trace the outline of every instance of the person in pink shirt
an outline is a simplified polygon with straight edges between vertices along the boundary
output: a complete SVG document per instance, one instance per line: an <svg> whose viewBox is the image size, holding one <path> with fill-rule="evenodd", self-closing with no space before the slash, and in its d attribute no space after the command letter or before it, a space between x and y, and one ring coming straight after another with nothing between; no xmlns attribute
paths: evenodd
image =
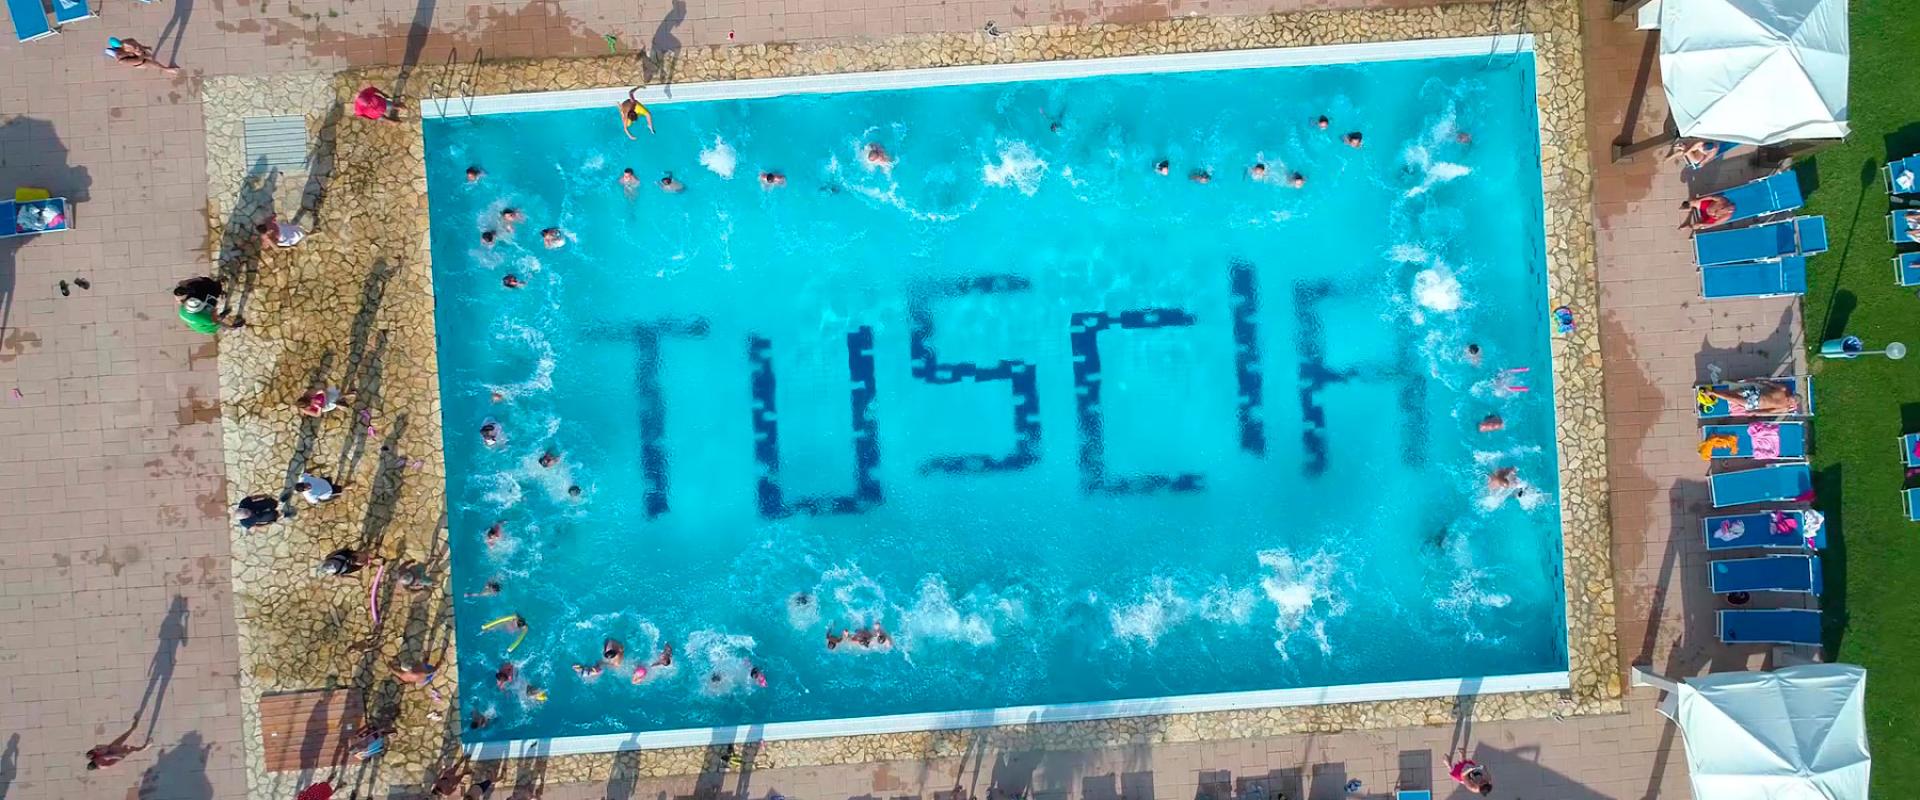
<svg viewBox="0 0 1920 800"><path fill-rule="evenodd" d="M373 85L367 85L355 97L353 111L356 116L372 120L390 122L398 122L398 102Z"/></svg>
<svg viewBox="0 0 1920 800"><path fill-rule="evenodd" d="M1486 769L1466 756L1464 749L1459 752L1460 759L1454 760L1450 752L1446 759L1449 777L1468 790L1483 795L1488 795L1492 792L1493 786L1490 775Z"/></svg>

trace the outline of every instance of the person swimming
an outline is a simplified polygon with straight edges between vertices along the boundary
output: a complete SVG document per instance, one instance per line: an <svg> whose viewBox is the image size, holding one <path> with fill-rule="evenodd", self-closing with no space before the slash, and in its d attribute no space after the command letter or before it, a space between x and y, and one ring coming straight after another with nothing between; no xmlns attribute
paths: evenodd
<svg viewBox="0 0 1920 800"><path fill-rule="evenodd" d="M509 273L502 278L502 283L505 288L515 289L523 287L526 284L516 275Z"/></svg>
<svg viewBox="0 0 1920 800"><path fill-rule="evenodd" d="M467 593L463 597L472 598L494 596L499 595L503 587L500 578L494 578L487 581L483 584L482 591L474 593Z"/></svg>
<svg viewBox="0 0 1920 800"><path fill-rule="evenodd" d="M624 653L624 646L615 639L607 638L603 644L603 660L616 667L622 664Z"/></svg>
<svg viewBox="0 0 1920 800"><path fill-rule="evenodd" d="M506 208L501 211L500 216L503 230L510 235L513 231L515 225L525 219L525 215L521 212L512 208Z"/></svg>
<svg viewBox="0 0 1920 800"><path fill-rule="evenodd" d="M574 664L573 669L579 677L585 680L590 681L598 678L603 671L601 666L597 664L590 665L582 664Z"/></svg>
<svg viewBox="0 0 1920 800"><path fill-rule="evenodd" d="M684 184L674 178L672 173L668 171L663 177L658 180L657 185L661 190L670 193L678 193L683 192L685 188Z"/></svg>
<svg viewBox="0 0 1920 800"><path fill-rule="evenodd" d="M1299 172L1295 172L1290 175L1288 183L1293 188L1303 188L1306 182L1305 176Z"/></svg>
<svg viewBox="0 0 1920 800"><path fill-rule="evenodd" d="M1345 135L1344 142L1349 146L1357 149L1362 147L1363 139L1361 132L1355 131Z"/></svg>
<svg viewBox="0 0 1920 800"><path fill-rule="evenodd" d="M497 521L485 532L485 541L488 546L493 546L501 542L504 537L503 521Z"/></svg>
<svg viewBox="0 0 1920 800"><path fill-rule="evenodd" d="M548 249L556 249L562 247L566 244L566 239L560 228L548 228L541 232L543 242Z"/></svg>
<svg viewBox="0 0 1920 800"><path fill-rule="evenodd" d="M1482 361L1482 352L1480 346L1476 343L1469 343L1464 350L1464 357L1468 363L1475 366L1479 366Z"/></svg>
<svg viewBox="0 0 1920 800"><path fill-rule="evenodd" d="M1496 469L1488 475L1486 482L1489 492L1497 492L1518 487L1519 483L1517 468L1510 466L1504 466Z"/></svg>
<svg viewBox="0 0 1920 800"><path fill-rule="evenodd" d="M490 247L494 245L496 241L496 232L492 230L485 230L480 235L480 239L484 245Z"/></svg>
<svg viewBox="0 0 1920 800"><path fill-rule="evenodd" d="M762 669L747 662L749 669L749 676L756 684L759 688L766 688L768 684L764 673Z"/></svg>
<svg viewBox="0 0 1920 800"><path fill-rule="evenodd" d="M547 451L542 454L538 460L539 465L544 468L551 468L560 461L559 456L551 451Z"/></svg>
<svg viewBox="0 0 1920 800"><path fill-rule="evenodd" d="M625 168L619 179L619 183L623 188L629 198L634 197L640 184L640 180L631 168Z"/></svg>
<svg viewBox="0 0 1920 800"><path fill-rule="evenodd" d="M581 498L583 494L583 488L577 485L570 485L567 490L568 498L577 500Z"/></svg>
<svg viewBox="0 0 1920 800"><path fill-rule="evenodd" d="M1497 414L1489 414L1478 423L1478 430L1483 433L1488 433L1500 430L1504 427L1504 420Z"/></svg>
<svg viewBox="0 0 1920 800"><path fill-rule="evenodd" d="M1202 169L1197 169L1190 172L1188 178L1193 182L1199 184L1208 184L1211 180L1211 175L1209 171Z"/></svg>
<svg viewBox="0 0 1920 800"><path fill-rule="evenodd" d="M517 673L515 665L511 662L505 662L496 671L495 677L497 689L505 690L513 680Z"/></svg>
<svg viewBox="0 0 1920 800"><path fill-rule="evenodd" d="M465 175L468 182L471 183L479 181L483 174L482 170L477 166L471 166L466 169Z"/></svg>
<svg viewBox="0 0 1920 800"><path fill-rule="evenodd" d="M768 190L786 185L786 179L783 174L777 172L767 171L760 174L759 179L762 188Z"/></svg>
<svg viewBox="0 0 1920 800"><path fill-rule="evenodd" d="M501 431L500 426L495 422L490 421L483 423L480 429L480 435L484 444L490 447L499 444L501 440Z"/></svg>
<svg viewBox="0 0 1920 800"><path fill-rule="evenodd" d="M1314 125L1319 129L1324 130L1328 128L1330 124L1330 120L1327 116L1323 115L1317 118Z"/></svg>
<svg viewBox="0 0 1920 800"><path fill-rule="evenodd" d="M884 169L892 167L896 160L878 143L869 143L865 149L864 156L867 163L871 166Z"/></svg>
<svg viewBox="0 0 1920 800"><path fill-rule="evenodd" d="M1153 166L1153 170L1158 174L1164 176L1170 174L1170 162L1164 159L1156 162Z"/></svg>
<svg viewBox="0 0 1920 800"><path fill-rule="evenodd" d="M1261 162L1256 162L1249 168L1248 173L1251 178L1257 181L1263 181L1268 179L1269 175L1269 171L1267 165Z"/></svg>
<svg viewBox="0 0 1920 800"><path fill-rule="evenodd" d="M649 133L655 133L651 112L641 103L637 99L638 87L631 89L626 100L622 101L618 106L623 126L623 130L630 140L637 140L631 130L632 124L644 118Z"/></svg>

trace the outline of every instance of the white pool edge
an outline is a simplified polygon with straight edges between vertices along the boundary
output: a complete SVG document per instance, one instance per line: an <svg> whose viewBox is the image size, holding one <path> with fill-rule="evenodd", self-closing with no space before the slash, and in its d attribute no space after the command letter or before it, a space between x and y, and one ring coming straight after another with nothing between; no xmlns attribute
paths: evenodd
<svg viewBox="0 0 1920 800"><path fill-rule="evenodd" d="M1265 690L1157 698L941 712L594 735L527 739L467 744L465 750L473 759L493 759L586 754L660 748L736 744L749 742L960 729L1266 708L1570 689L1568 671L1499 676L1408 681Z"/></svg>
<svg viewBox="0 0 1920 800"><path fill-rule="evenodd" d="M801 721L469 743L464 748L467 755L480 760L592 754L651 749L1053 723L1197 713L1571 689L1570 673L1564 670L1513 675L1368 683L1121 700ZM1227 69L1321 65L1523 53L1535 50L1533 34L1501 35L944 67L688 83L644 87L634 95L647 106L805 94L857 92L1118 75L1176 73ZM419 103L423 119L612 107L629 96L626 86L457 98L428 98Z"/></svg>
<svg viewBox="0 0 1920 800"><path fill-rule="evenodd" d="M877 91L984 83L1048 80L1113 75L1190 72L1225 69L1321 65L1531 52L1535 47L1532 34L1503 35L1259 49L911 69L689 83L643 87L635 96L647 106L805 94ZM627 87L605 88L479 96L472 98L431 98L420 101L421 117L433 118L614 107L627 97Z"/></svg>

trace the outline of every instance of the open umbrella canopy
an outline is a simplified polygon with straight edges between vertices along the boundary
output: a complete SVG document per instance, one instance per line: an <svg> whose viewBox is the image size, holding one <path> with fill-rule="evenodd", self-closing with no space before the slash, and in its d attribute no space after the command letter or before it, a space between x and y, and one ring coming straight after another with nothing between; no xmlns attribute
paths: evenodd
<svg viewBox="0 0 1920 800"><path fill-rule="evenodd" d="M1809 664L1772 671L1711 674L1681 682L1663 710L1682 728L1695 800L1866 800L1870 763L1864 721L1865 669L1844 664Z"/></svg>
<svg viewBox="0 0 1920 800"><path fill-rule="evenodd" d="M1684 136L1750 144L1769 144L1798 139L1840 138L1846 135L1849 44L1847 0L1662 0L1660 11L1660 55L1663 84L1679 131Z"/></svg>

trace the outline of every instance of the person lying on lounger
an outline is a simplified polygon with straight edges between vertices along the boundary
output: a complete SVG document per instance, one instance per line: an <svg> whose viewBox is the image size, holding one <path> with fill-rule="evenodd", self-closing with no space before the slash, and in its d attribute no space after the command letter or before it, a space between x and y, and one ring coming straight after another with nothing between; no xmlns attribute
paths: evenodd
<svg viewBox="0 0 1920 800"><path fill-rule="evenodd" d="M1683 201L1681 208L1689 212L1687 220L1679 227L1689 229L1714 226L1728 221L1734 213L1735 205L1722 195L1714 194Z"/></svg>
<svg viewBox="0 0 1920 800"><path fill-rule="evenodd" d="M1782 381L1772 380L1759 380L1728 384L1724 386L1703 386L1700 391L1704 403L1709 398L1726 401L1735 412L1750 414L1799 414L1801 407L1800 399L1791 386Z"/></svg>
<svg viewBox="0 0 1920 800"><path fill-rule="evenodd" d="M1907 238L1912 241L1916 242L1920 242L1920 210L1907 210L1903 214Z"/></svg>
<svg viewBox="0 0 1920 800"><path fill-rule="evenodd" d="M1703 139L1685 138L1674 142L1667 156L1668 161L1683 160L1689 168L1697 168L1711 161L1721 153L1723 145L1718 142Z"/></svg>

